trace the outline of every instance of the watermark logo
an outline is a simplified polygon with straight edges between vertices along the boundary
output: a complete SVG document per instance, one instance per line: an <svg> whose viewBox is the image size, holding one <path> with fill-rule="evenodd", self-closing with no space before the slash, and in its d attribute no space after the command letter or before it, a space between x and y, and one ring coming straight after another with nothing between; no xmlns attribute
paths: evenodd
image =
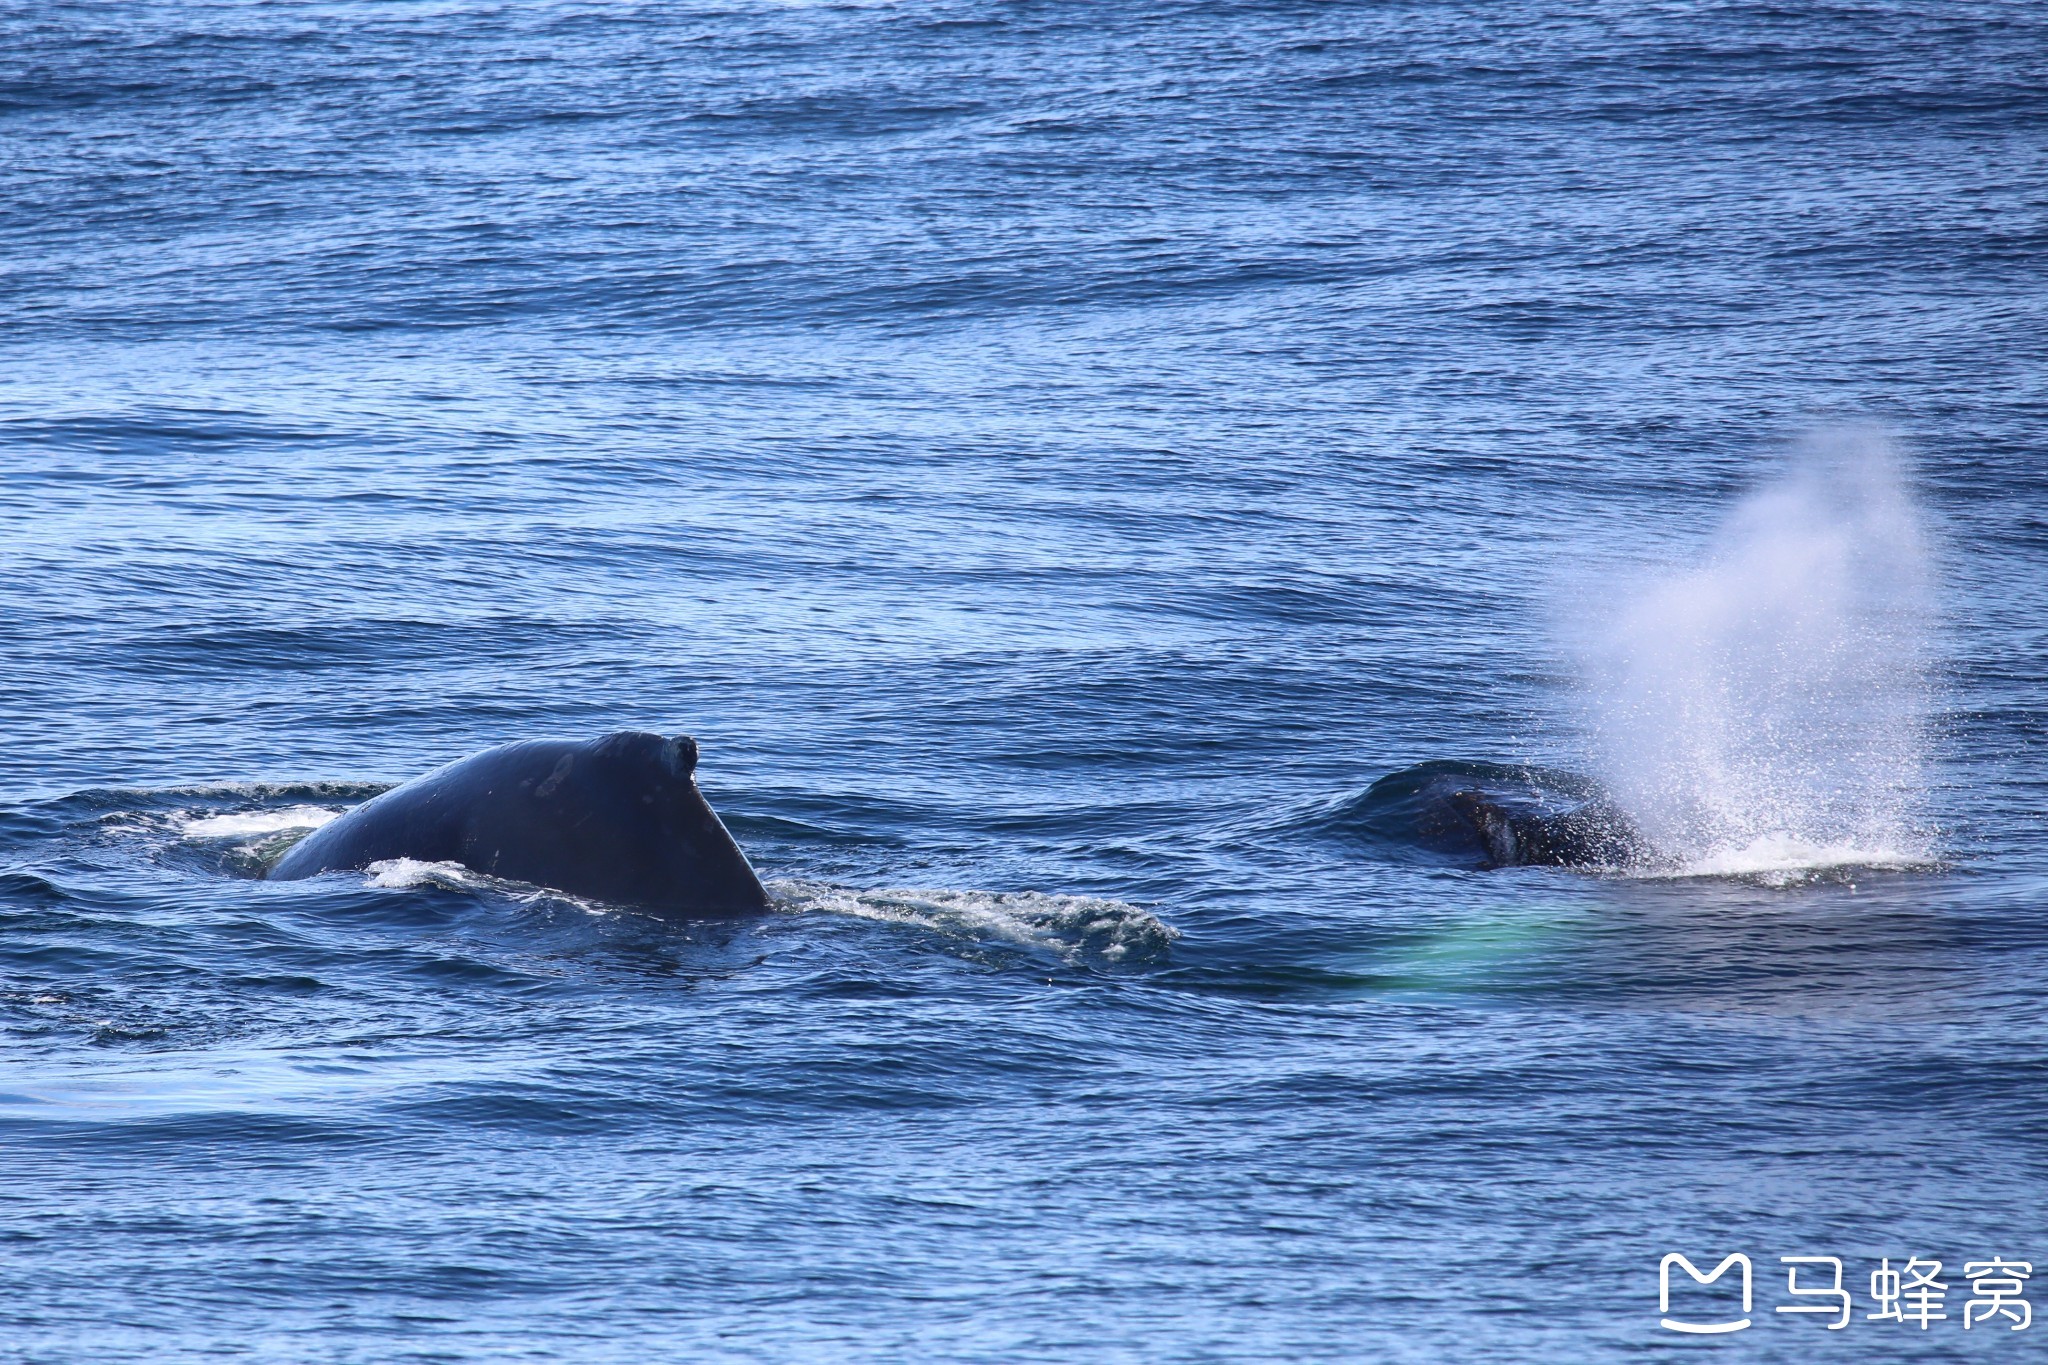
<svg viewBox="0 0 2048 1365"><path fill-rule="evenodd" d="M1686 1334L1717 1335L1741 1331L1753 1326L1752 1262L1745 1253L1729 1254L1705 1272L1683 1253L1664 1254L1659 1265L1659 1308L1662 1328ZM1867 1279L1872 1310L1862 1315L1865 1322L1917 1327L1921 1332L1951 1320L1947 1299L1955 1281L1943 1278L1943 1261L1914 1255L1895 1268L1893 1258L1883 1258ZM2016 1332L2031 1327L2031 1307L2024 1295L2032 1270L2031 1262L1997 1258L1964 1262L1961 1274L1968 1287L1960 1316L1963 1330L1993 1326ZM1778 1257L1786 1272L1786 1303L1774 1307L1775 1314L1828 1316L1827 1331L1845 1330L1855 1318L1855 1305L1841 1257L1799 1255ZM1674 1266L1696 1286L1713 1286L1738 1267L1740 1277L1730 1276L1720 1291L1725 1315L1691 1311L1679 1318L1671 1315ZM1732 1304L1739 1286L1741 1317L1734 1316Z"/></svg>
<svg viewBox="0 0 2048 1365"><path fill-rule="evenodd" d="M1752 1307L1752 1267L1748 1256L1739 1253L1726 1256L1711 1272L1703 1274L1687 1257L1677 1252L1665 1255L1660 1264L1660 1313L1664 1314L1662 1326L1673 1331L1695 1334L1718 1334L1744 1330L1752 1324L1748 1315ZM1682 1268L1697 1284L1712 1284L1733 1266L1740 1266L1741 1308L1745 1316L1738 1320L1710 1323L1690 1323L1670 1318L1670 1274L1674 1265Z"/></svg>

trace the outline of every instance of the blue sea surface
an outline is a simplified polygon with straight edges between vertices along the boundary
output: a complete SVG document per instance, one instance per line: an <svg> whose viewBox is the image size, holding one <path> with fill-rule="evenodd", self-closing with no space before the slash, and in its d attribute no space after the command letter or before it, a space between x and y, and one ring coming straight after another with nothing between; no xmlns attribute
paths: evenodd
<svg viewBox="0 0 2048 1365"><path fill-rule="evenodd" d="M1963 1322L1966 1262L2029 1261L2048 1306L2048 178L2048 9L1993 3L627 3L0 3L0 1362L2026 1360L2048 1323ZM1574 626L1602 604L1573 586L1697 562L1744 493L1779 476L1804 431L1874 421L1907 453L1933 581L1920 859L1781 875L1622 876L1455 864L1367 837L1357 803L1374 780L1428 761L1591 768ZM273 884L253 875L288 832L487 745L628 728L696 735L702 785L781 902L759 921L677 924L420 865ZM1713 1338L1660 1327L1659 1260L1755 1262L1753 1326ZM1868 1319L1870 1270L1941 1259L1948 1317L1925 1327ZM1855 1321L1778 1314L1794 1255L1841 1257ZM1672 1312L1711 1316L1728 1298L1682 1282Z"/></svg>

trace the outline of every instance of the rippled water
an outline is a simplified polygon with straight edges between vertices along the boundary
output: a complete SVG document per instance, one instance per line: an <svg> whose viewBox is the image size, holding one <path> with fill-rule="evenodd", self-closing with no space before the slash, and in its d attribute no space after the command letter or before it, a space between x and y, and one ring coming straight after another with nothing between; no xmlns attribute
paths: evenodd
<svg viewBox="0 0 2048 1365"><path fill-rule="evenodd" d="M2023 1359L2031 1334L1960 1327L1964 1260L2047 1260L2045 702L2048 23L2015 6L612 5L0 5L0 594L0 1358L15 1360L1306 1359ZM1837 867L1795 839L1674 879L1464 866L1374 837L1357 804L1375 779L1426 761L1593 768L1575 641L1615 594L1708 559L1731 506L1784 468L1799 432L1853 417L1894 431L1931 549L1925 764L1912 797L1929 856ZM487 744L629 727L698 736L701 782L783 905L760 922L675 926L423 863L275 885L249 875L289 832ZM1688 1341L1658 1327L1657 1260L1668 1252L1757 1263L1754 1329ZM1950 1318L1926 1331L1864 1320L1867 1271L1914 1255L1949 1264ZM1845 1257L1857 1322L1781 1316L1784 1254Z"/></svg>

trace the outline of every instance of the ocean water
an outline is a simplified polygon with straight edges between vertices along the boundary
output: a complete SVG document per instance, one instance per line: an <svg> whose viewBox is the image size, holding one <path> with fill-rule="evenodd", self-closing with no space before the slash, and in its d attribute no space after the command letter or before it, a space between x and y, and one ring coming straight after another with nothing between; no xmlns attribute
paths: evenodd
<svg viewBox="0 0 2048 1365"><path fill-rule="evenodd" d="M8 1362L1625 1360L2026 1359L2048 1323L1963 1322L1972 1261L2048 1262L2048 772L2048 189L2048 19L2025 5L1943 4L196 3L0 5L0 1359ZM779 898L758 922L675 925L427 863L276 884L253 875L283 839L394 783L492 743L631 727L697 736L702 784ZM1424 762L1600 778L1679 852L1653 875L1481 866L1384 834L1363 792ZM1752 1326L1705 1338L1659 1325L1729 1317L1733 1279L1657 1292L1666 1254L1754 1262ZM1871 1271L1940 1259L1945 1319L1872 1321ZM1790 1314L1783 1256L1839 1257L1855 1320Z"/></svg>

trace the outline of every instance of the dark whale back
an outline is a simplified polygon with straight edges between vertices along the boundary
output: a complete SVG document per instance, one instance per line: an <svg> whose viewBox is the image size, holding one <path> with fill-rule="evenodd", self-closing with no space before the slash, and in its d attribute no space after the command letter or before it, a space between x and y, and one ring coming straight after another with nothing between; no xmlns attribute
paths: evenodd
<svg viewBox="0 0 2048 1365"><path fill-rule="evenodd" d="M1620 869L1654 862L1655 853L1634 821L1597 782L1576 774L1536 767L1436 760L1383 776L1361 795L1338 808L1325 823L1334 830L1434 860L1483 867L1542 865Z"/></svg>
<svg viewBox="0 0 2048 1365"><path fill-rule="evenodd" d="M588 898L680 916L733 915L766 910L770 900L747 860L693 782L697 751L693 738L621 731L591 742L535 741L510 744L467 757L386 792L305 837L269 870L271 879L293 879L400 858L456 863L485 874L537 884Z"/></svg>
<svg viewBox="0 0 2048 1365"><path fill-rule="evenodd" d="M1558 813L1527 812L1478 789L1465 789L1452 793L1447 800L1455 811L1469 821L1487 851L1489 865L1497 867L1532 865L1621 868L1638 865L1650 858L1649 848L1626 813L1611 801L1595 798Z"/></svg>

